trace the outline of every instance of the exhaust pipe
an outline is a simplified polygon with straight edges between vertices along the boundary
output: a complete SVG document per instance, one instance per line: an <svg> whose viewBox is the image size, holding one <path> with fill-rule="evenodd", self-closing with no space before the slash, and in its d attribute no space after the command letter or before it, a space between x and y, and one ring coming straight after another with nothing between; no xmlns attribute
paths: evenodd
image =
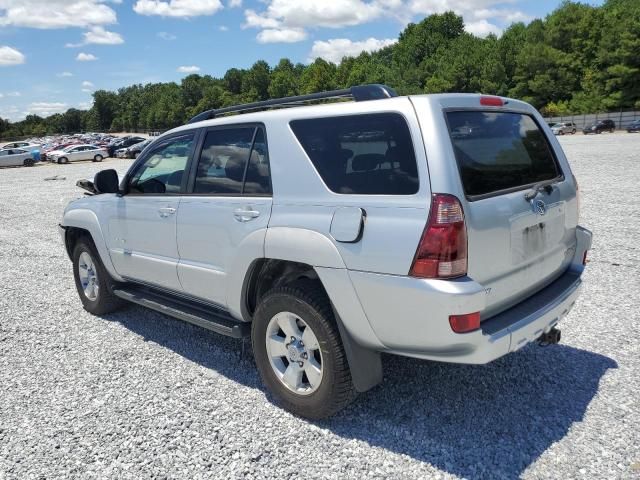
<svg viewBox="0 0 640 480"><path fill-rule="evenodd" d="M561 339L561 330L555 327L554 327L548 332L543 334L539 337L537 341L541 346L545 346L559 343Z"/></svg>

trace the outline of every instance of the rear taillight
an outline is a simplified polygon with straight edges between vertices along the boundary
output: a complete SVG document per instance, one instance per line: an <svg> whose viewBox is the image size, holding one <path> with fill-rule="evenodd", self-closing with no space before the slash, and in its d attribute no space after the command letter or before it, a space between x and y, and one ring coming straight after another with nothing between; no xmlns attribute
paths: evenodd
<svg viewBox="0 0 640 480"><path fill-rule="evenodd" d="M465 333L470 332L476 330L480 328L480 312L474 312L474 313L459 315L453 315L449 316L449 322L452 330L456 333Z"/></svg>
<svg viewBox="0 0 640 480"><path fill-rule="evenodd" d="M587 263L587 257L588 251L585 251L583 255L582 263L585 267Z"/></svg>
<svg viewBox="0 0 640 480"><path fill-rule="evenodd" d="M446 194L433 194L432 203L428 221L417 249L409 275L424 278L452 278L467 275L467 237L464 216L461 204L455 196Z"/></svg>

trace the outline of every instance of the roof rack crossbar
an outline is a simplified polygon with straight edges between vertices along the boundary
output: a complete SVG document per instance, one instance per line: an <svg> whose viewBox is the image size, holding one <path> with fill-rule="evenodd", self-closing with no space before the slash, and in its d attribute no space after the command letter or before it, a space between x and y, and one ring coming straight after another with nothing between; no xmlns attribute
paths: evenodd
<svg viewBox="0 0 640 480"><path fill-rule="evenodd" d="M191 118L188 123L193 123L218 117L218 116L230 113L239 113L264 109L298 106L300 104L316 100L348 98L352 98L356 101L361 101L374 100L386 98L396 97L397 93L388 86L377 84L355 86L350 88L281 98L255 102L205 111Z"/></svg>

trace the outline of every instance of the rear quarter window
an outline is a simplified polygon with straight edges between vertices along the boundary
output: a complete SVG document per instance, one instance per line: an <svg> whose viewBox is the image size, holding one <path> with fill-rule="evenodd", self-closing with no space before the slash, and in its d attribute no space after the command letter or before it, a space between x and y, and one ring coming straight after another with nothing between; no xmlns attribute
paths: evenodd
<svg viewBox="0 0 640 480"><path fill-rule="evenodd" d="M464 111L448 111L446 115L449 131L465 194L469 197L484 197L504 191L511 191L525 188L534 184L562 177L562 173L546 137L532 117L525 114L506 112Z"/></svg>
<svg viewBox="0 0 640 480"><path fill-rule="evenodd" d="M297 120L290 122L290 127L324 182L331 191L341 194L392 195L409 195L417 193L419 186L416 159L408 126L403 116L396 113L377 113L323 118Z"/></svg>

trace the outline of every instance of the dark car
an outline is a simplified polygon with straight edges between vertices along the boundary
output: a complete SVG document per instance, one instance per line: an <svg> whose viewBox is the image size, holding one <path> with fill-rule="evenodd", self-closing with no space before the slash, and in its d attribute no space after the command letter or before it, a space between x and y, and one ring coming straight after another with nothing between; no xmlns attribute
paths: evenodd
<svg viewBox="0 0 640 480"><path fill-rule="evenodd" d="M135 159L142 151L148 145L153 141L152 139L148 139L141 142L135 144L127 148L126 154L127 158L131 158Z"/></svg>
<svg viewBox="0 0 640 480"><path fill-rule="evenodd" d="M114 157L115 151L121 148L126 148L128 147L144 141L146 139L141 137L135 136L131 136L129 137L125 137L114 142L111 142L107 147L109 157Z"/></svg>
<svg viewBox="0 0 640 480"><path fill-rule="evenodd" d="M606 119L604 120L599 120L593 123L588 125L583 128L583 133L586 134L594 133L595 134L599 134L603 132L603 131L607 131L613 133L615 130L615 124L613 120Z"/></svg>
<svg viewBox="0 0 640 480"><path fill-rule="evenodd" d="M640 132L640 119L637 119L630 123L627 127L627 132L630 133Z"/></svg>

